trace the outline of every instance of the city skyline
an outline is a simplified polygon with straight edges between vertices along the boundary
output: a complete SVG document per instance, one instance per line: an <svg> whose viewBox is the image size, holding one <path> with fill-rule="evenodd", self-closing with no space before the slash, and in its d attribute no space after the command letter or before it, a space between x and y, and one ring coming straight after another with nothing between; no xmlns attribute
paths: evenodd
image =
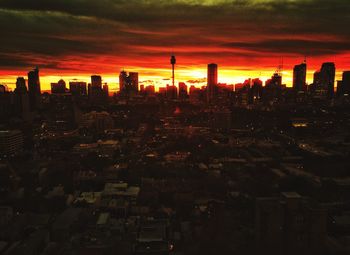
<svg viewBox="0 0 350 255"><path fill-rule="evenodd" d="M159 87L170 83L169 56L173 52L178 60L176 72L177 81L200 80L206 76L206 64L216 62L219 66L219 83L234 83L241 82L248 78L268 79L278 64L280 58L284 57L284 81L288 86L292 86L294 65L301 63L306 55L308 63L308 83L310 83L314 71L318 70L323 62L336 62L338 80L342 72L348 69L350 58L348 42L350 35L346 26L349 22L349 6L345 0L332 1L318 0L305 1L249 0L187 1L183 0L163 1L121 1L117 0L91 1L46 1L0 0L0 20L4 25L2 47L0 51L0 82L13 88L16 76L24 76L26 71L36 66L40 67L43 90L48 90L51 83L62 78L67 81L74 78L88 80L91 74L101 74L112 88L116 87L118 72L124 68L132 72L139 72L142 80L151 80Z"/></svg>
<svg viewBox="0 0 350 255"><path fill-rule="evenodd" d="M104 74L98 73L84 74L83 76L71 74L72 75L45 75L45 70L40 69L40 75L41 91L51 91L51 84L61 80L68 82L80 81L90 83L92 76L96 75L101 76L102 82L108 84L111 91L120 91L119 74L125 71L139 73L141 77L139 84L144 86L153 85L157 90L161 87L172 84L171 66L168 63L168 68L161 69L163 73L170 73L170 77L154 76L145 76L143 72L137 69L131 68L122 68L119 73L112 74ZM271 77L278 68L281 68L282 83L291 88L293 87L293 69L297 66L306 64L306 84L309 85L313 83L315 73L321 70L321 65L328 62L321 62L318 68L311 70L305 57L304 61L289 65L287 65L292 67L286 71L285 65L280 66L276 65L274 69L264 71L264 76L261 71L257 76L236 76L231 75L239 70L228 70L218 65L218 74L217 75L218 83L230 85L242 84L245 80L258 78L265 84ZM191 86L202 87L207 85L207 64L203 68L192 70L189 73L187 69L181 70L181 63L176 70L175 84L178 88L179 83L184 82ZM7 86L10 91L14 90L16 86L16 79L19 77L26 77L26 71L22 71L19 75L11 75L4 78L4 76L0 76L0 84ZM343 72L349 71L346 68L342 70L338 69L336 62L335 65L336 69L335 80L335 90L337 87L337 81L342 80ZM279 61L284 61L282 57ZM189 75L194 74L194 76Z"/></svg>

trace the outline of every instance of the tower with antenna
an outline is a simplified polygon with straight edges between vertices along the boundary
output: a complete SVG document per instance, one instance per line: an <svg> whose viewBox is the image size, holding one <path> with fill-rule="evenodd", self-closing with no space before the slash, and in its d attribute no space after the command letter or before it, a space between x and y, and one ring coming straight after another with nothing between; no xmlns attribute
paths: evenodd
<svg viewBox="0 0 350 255"><path fill-rule="evenodd" d="M170 62L172 66L172 85L175 86L175 69L176 59L174 54L172 54L170 61Z"/></svg>

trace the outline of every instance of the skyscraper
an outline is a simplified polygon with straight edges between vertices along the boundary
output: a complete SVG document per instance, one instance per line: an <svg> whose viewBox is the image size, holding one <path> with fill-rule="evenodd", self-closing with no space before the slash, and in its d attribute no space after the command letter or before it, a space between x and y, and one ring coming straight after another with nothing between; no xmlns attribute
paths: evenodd
<svg viewBox="0 0 350 255"><path fill-rule="evenodd" d="M120 72L119 79L120 94L129 96L133 94L137 94L138 92L138 84L139 80L138 73L136 72L130 72L129 74L125 71L124 70Z"/></svg>
<svg viewBox="0 0 350 255"><path fill-rule="evenodd" d="M323 63L321 69L321 86L325 89L327 90L327 94L328 98L332 98L334 95L335 74L335 69L336 71L335 64L331 62L326 62L328 63Z"/></svg>
<svg viewBox="0 0 350 255"><path fill-rule="evenodd" d="M107 83L106 82L103 86L103 91L105 95L106 99L107 98L109 97L109 87Z"/></svg>
<svg viewBox="0 0 350 255"><path fill-rule="evenodd" d="M22 93L26 93L27 91L26 82L24 78L25 77L18 77L16 83L16 92L19 93L19 92Z"/></svg>
<svg viewBox="0 0 350 255"><path fill-rule="evenodd" d="M120 92L124 92L127 86L128 80L128 76L127 72L123 70L123 71L120 72L119 77L119 86Z"/></svg>
<svg viewBox="0 0 350 255"><path fill-rule="evenodd" d="M92 76L91 77L91 86L94 88L100 88L101 90L102 86L102 77L98 75L94 75Z"/></svg>
<svg viewBox="0 0 350 255"><path fill-rule="evenodd" d="M36 68L28 73L28 85L29 95L30 109L33 110L31 111L36 110L40 103L41 92L39 74L39 70L36 66Z"/></svg>
<svg viewBox="0 0 350 255"><path fill-rule="evenodd" d="M137 93L139 89L138 88L139 78L139 74L136 72L129 72L129 79L130 85L132 89L132 91L136 92Z"/></svg>
<svg viewBox="0 0 350 255"><path fill-rule="evenodd" d="M217 93L218 75L218 68L217 64L211 63L213 64L208 64L207 77L207 101L210 102L214 99Z"/></svg>
<svg viewBox="0 0 350 255"><path fill-rule="evenodd" d="M187 86L184 82L180 82L179 85L179 98L182 100L186 99L188 96Z"/></svg>
<svg viewBox="0 0 350 255"><path fill-rule="evenodd" d="M16 88L14 92L15 98L15 110L16 112L23 120L28 121L30 118L30 109L29 98L25 79L22 77L18 77L16 83Z"/></svg>
<svg viewBox="0 0 350 255"><path fill-rule="evenodd" d="M302 91L306 91L306 77L307 67L306 63L301 63L303 64L297 65L294 67L293 76L293 89L297 92Z"/></svg>
<svg viewBox="0 0 350 255"><path fill-rule="evenodd" d="M99 105L100 104L104 104L106 101L105 94L102 87L102 77L98 75L94 75L92 76L91 77L91 86L89 86L89 99L91 102L91 103Z"/></svg>
<svg viewBox="0 0 350 255"><path fill-rule="evenodd" d="M340 95L350 95L350 71L344 71L342 77L341 88L338 88L339 91L340 89Z"/></svg>

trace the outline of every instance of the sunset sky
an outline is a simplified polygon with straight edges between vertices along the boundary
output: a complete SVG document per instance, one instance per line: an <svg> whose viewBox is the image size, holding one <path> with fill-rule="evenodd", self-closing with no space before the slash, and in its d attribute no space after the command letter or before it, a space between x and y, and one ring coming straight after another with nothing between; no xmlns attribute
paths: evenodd
<svg viewBox="0 0 350 255"><path fill-rule="evenodd" d="M168 83L171 76L170 56L173 52L177 56L176 80L198 85L205 84L206 70L207 64L213 62L219 64L219 81L229 83L243 82L247 78L261 77L264 81L273 73L283 57L284 67L283 82L290 86L293 66L302 62L306 55L308 64L308 82L312 82L312 74L323 62L336 61L338 80L342 71L350 69L350 0L108 0L0 0L0 25L2 35L0 41L0 83L13 88L16 76L26 76L27 72L35 66L40 67L42 89L49 89L50 82L57 82L61 77L67 81L74 78L88 81L91 74L101 74L113 91L116 87L119 73L122 69L139 72L140 80L146 84L164 85Z"/></svg>

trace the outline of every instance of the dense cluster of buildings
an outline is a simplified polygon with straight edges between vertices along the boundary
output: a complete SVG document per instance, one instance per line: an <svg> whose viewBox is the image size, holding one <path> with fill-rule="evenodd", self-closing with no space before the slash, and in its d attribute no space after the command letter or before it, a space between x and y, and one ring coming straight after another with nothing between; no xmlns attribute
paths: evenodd
<svg viewBox="0 0 350 255"><path fill-rule="evenodd" d="M93 75L89 84L76 80L70 81L69 86L62 80L51 84L51 93L40 93L39 69L29 72L28 79L18 77L13 93L0 87L0 254L14 255L107 254L174 254L299 254L330 255L350 254L350 203L348 198L350 194L350 135L349 72L344 72L335 94L335 67L333 63L325 63L315 75L313 84L306 84L307 64L303 63L294 67L293 89L283 85L281 72L277 70L265 84L259 79L250 79L241 84L231 85L218 83L218 65L208 64L207 86L200 88L182 83L174 85L176 60L174 56L170 62L173 68L173 83L156 91L154 86L144 86L135 72L122 71L119 77L120 91L111 97L101 76Z"/></svg>

